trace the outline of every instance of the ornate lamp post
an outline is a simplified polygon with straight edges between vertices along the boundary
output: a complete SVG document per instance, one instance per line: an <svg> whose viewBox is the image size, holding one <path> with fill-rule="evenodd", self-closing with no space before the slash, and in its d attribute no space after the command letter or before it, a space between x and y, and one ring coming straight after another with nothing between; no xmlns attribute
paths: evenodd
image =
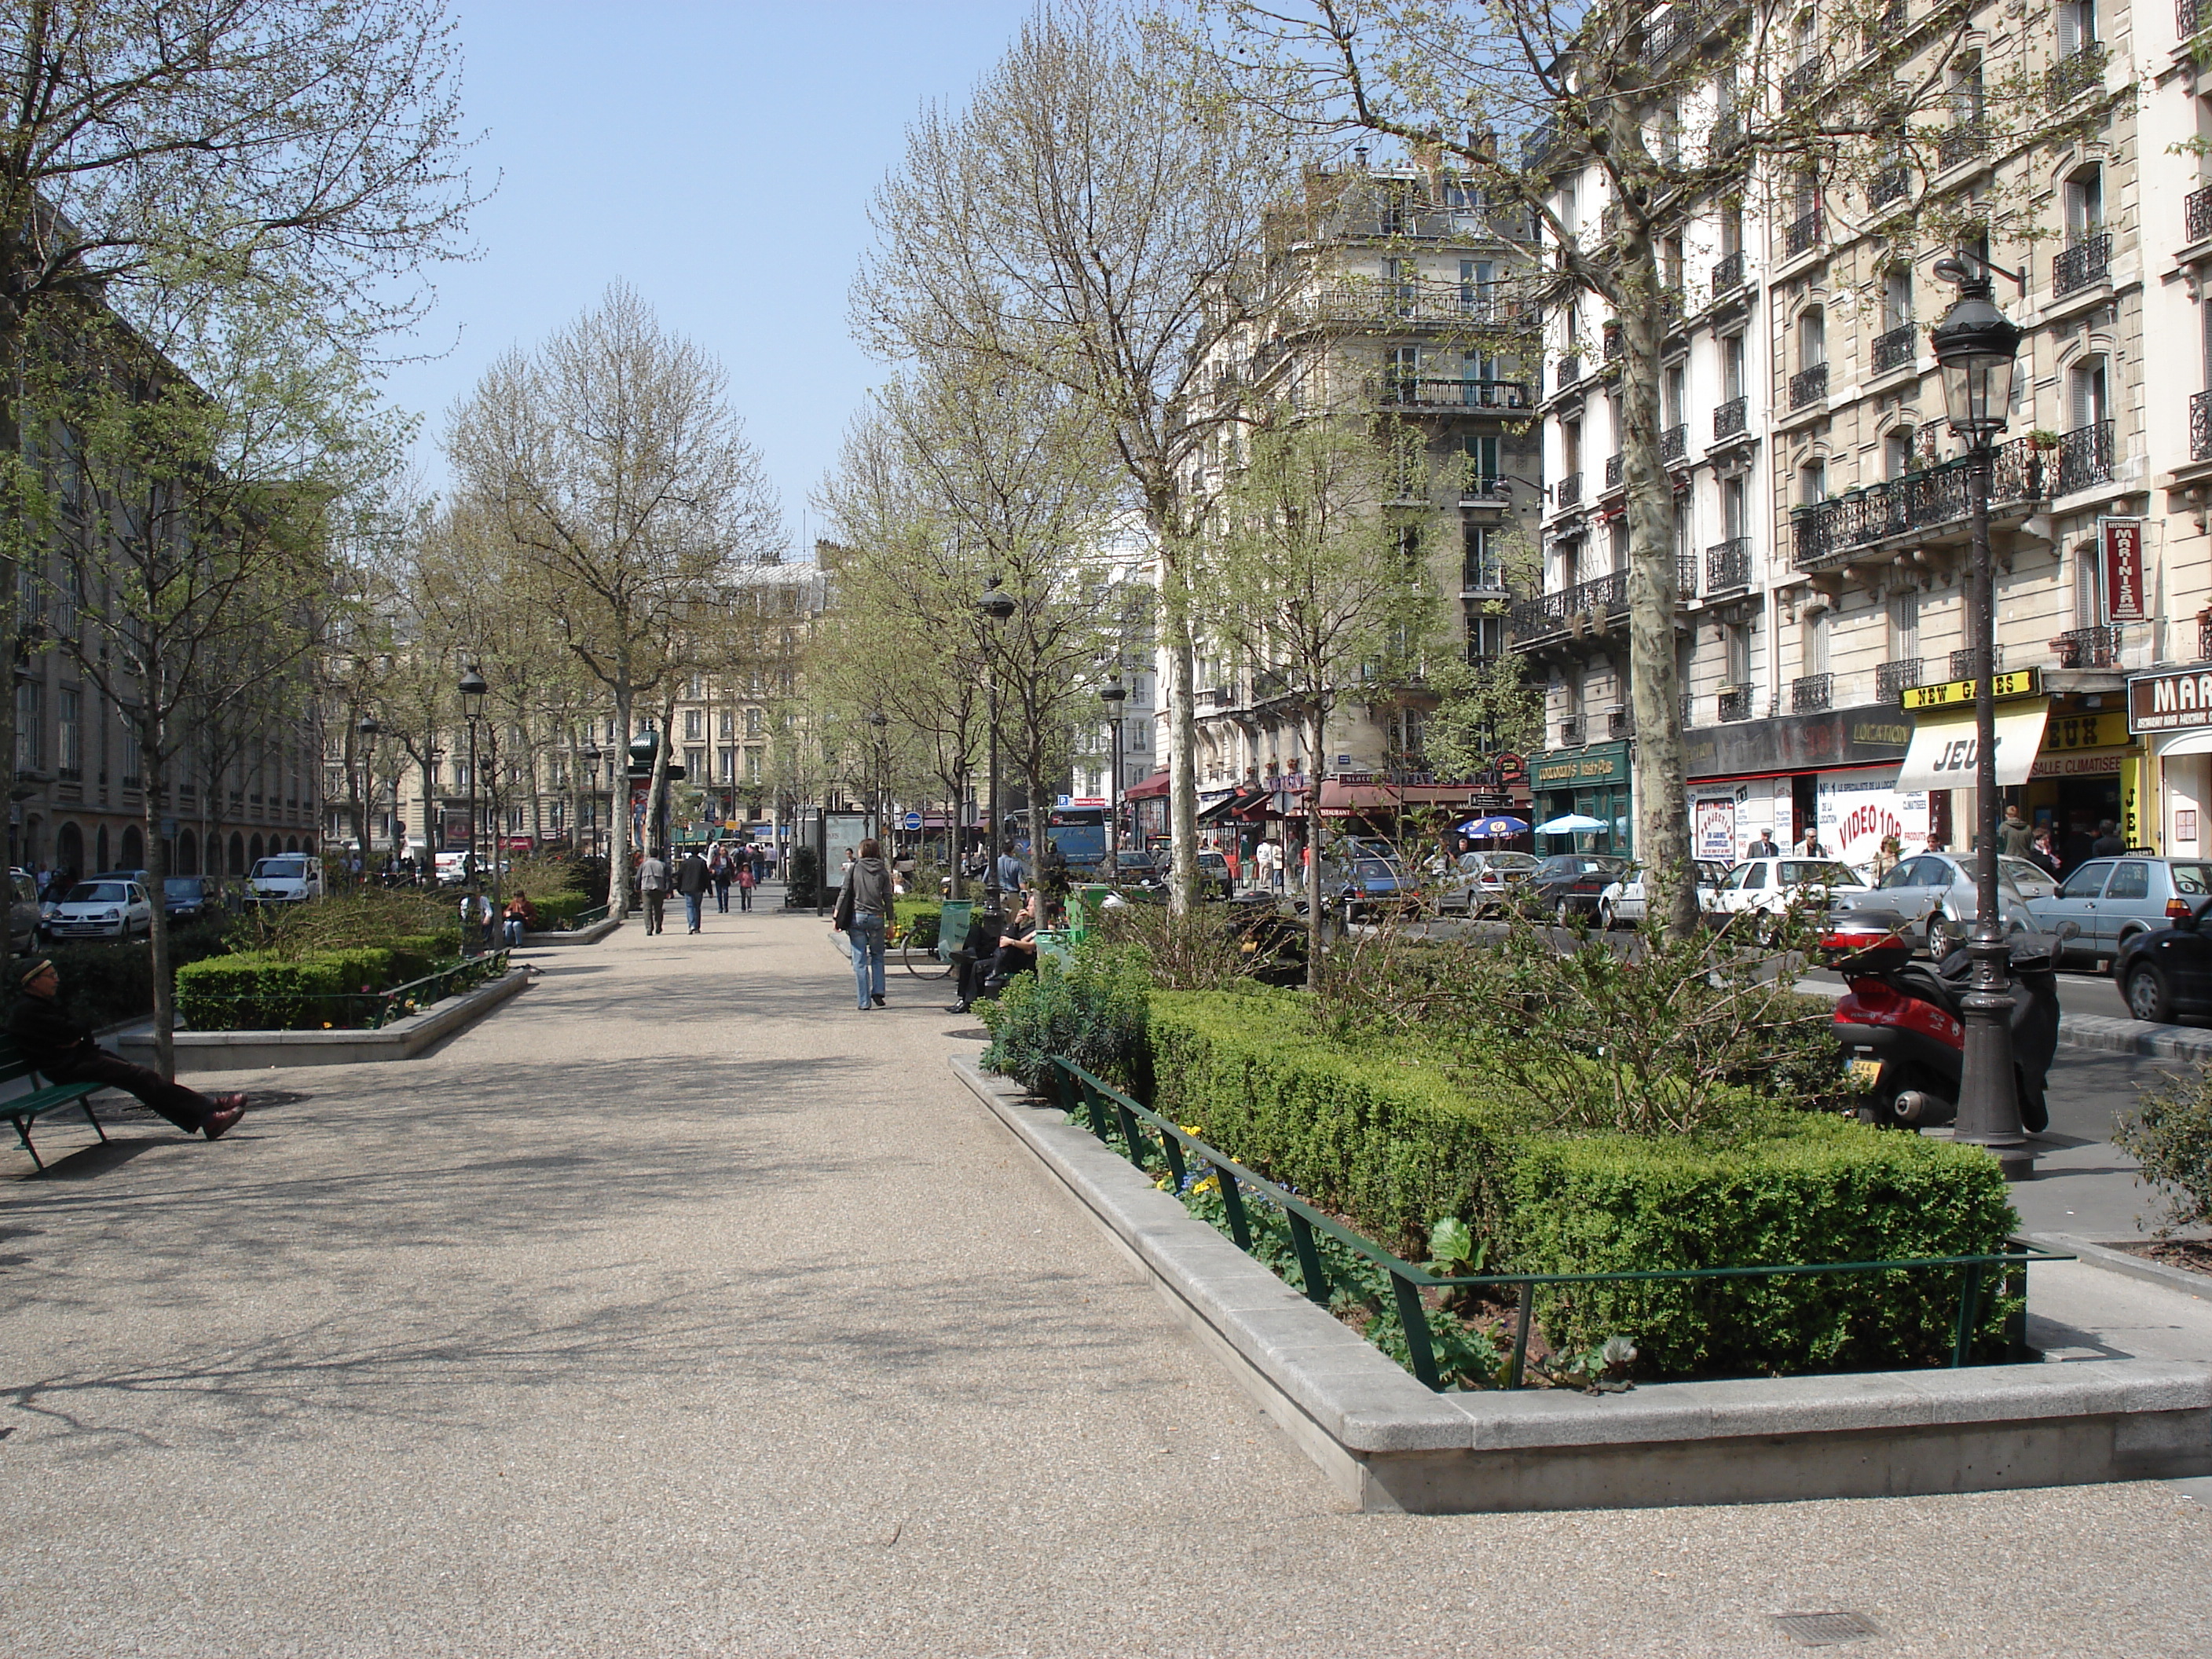
<svg viewBox="0 0 2212 1659"><path fill-rule="evenodd" d="M2031 1175L2033 1164L2019 1111L2009 1024L2014 1001L2009 985L2009 951L1999 912L1997 831L2000 812L1994 713L1994 610L1989 525L1995 438L2006 424L2021 331L1996 307L1988 266L1948 258L1936 266L1936 275L1956 283L1960 295L1932 331L1931 343L1942 372L1949 425L1967 444L1972 563L1969 606L1977 635L1976 680L1977 915L1967 948L1975 967L1972 989L1964 999L1965 1048L1955 1139L1986 1146L1997 1158L2008 1179Z"/></svg>
<svg viewBox="0 0 2212 1659"><path fill-rule="evenodd" d="M356 731L362 744L364 773L366 780L366 799L360 820L355 825L362 881L365 884L370 872L371 837L368 828L375 814L377 781L374 762L375 740L380 733L380 725L373 714L364 714L356 724Z"/></svg>
<svg viewBox="0 0 2212 1659"><path fill-rule="evenodd" d="M458 685L464 717L468 727L469 751L469 774L468 793L469 813L466 860L471 891L481 891L480 872L477 857L477 729L489 687L478 668L472 665L465 668Z"/></svg>
<svg viewBox="0 0 2212 1659"><path fill-rule="evenodd" d="M587 769L587 785L586 799L590 805L592 820L591 853L596 855L599 850L601 830L597 811L597 794L599 767L604 752L595 744L583 751Z"/></svg>
<svg viewBox="0 0 2212 1659"><path fill-rule="evenodd" d="M1111 782L1109 792L1109 815L1108 830L1107 867L1109 878L1118 878L1118 850L1121 829L1120 817L1122 781L1122 705L1128 693L1118 676L1100 689L1098 695L1108 711L1110 724Z"/></svg>
<svg viewBox="0 0 2212 1659"><path fill-rule="evenodd" d="M988 798L986 845L987 862L986 892L998 891L997 861L1000 828L999 722L995 663L987 652L987 690L988 738ZM979 613L988 621L1002 624L1014 615L1018 606L1013 598L1001 591L1000 577L991 576L976 604Z"/></svg>

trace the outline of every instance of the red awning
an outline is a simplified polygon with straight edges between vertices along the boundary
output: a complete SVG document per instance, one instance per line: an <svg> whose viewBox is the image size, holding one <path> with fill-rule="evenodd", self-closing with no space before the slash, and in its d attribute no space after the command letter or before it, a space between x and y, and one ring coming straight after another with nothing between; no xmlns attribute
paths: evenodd
<svg viewBox="0 0 2212 1659"><path fill-rule="evenodd" d="M1160 798L1167 794L1170 782L1170 775L1166 771L1161 771L1122 791L1122 799L1127 801Z"/></svg>
<svg viewBox="0 0 2212 1659"><path fill-rule="evenodd" d="M1413 808L1435 806L1468 809L1480 791L1474 786L1347 784L1332 779L1322 783L1320 808L1324 815L1346 815L1376 811L1389 811Z"/></svg>

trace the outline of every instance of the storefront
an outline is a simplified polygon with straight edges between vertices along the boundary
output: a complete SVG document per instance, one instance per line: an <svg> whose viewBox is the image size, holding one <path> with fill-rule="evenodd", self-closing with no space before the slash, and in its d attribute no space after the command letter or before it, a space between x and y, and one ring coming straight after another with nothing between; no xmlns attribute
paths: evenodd
<svg viewBox="0 0 2212 1659"><path fill-rule="evenodd" d="M1533 816L1537 824L1571 815L1596 819L1607 828L1573 837L1539 837L1538 853L1575 849L1626 854L1633 848L1629 744L1623 741L1539 756L1530 766Z"/></svg>
<svg viewBox="0 0 2212 1659"><path fill-rule="evenodd" d="M1894 710L1875 707L1729 724L1685 733L1689 815L1694 857L1733 862L1764 836L1783 848L1796 845L1808 827L1817 831L1824 852L1856 864L1870 862L1885 835L1926 836L1926 796L1897 790L1896 777L1911 734L1911 724Z"/></svg>
<svg viewBox="0 0 2212 1659"><path fill-rule="evenodd" d="M2199 668L2160 672L2130 678L2127 690L2128 732L2154 753L2143 771L2155 774L2154 788L2148 778L2142 799L2152 805L2142 844L2157 847L2177 856L2203 856L2212 848L2212 829L2204 819L2212 808L2212 672Z"/></svg>

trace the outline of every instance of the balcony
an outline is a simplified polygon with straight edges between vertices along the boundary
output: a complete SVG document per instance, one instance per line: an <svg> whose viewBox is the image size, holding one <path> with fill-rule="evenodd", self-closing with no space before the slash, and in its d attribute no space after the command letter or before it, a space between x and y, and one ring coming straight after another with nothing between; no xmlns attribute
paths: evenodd
<svg viewBox="0 0 2212 1659"><path fill-rule="evenodd" d="M2204 0L2177 0L2176 13L2178 33L2185 43L2190 40L2205 23Z"/></svg>
<svg viewBox="0 0 2212 1659"><path fill-rule="evenodd" d="M1240 689L1233 684L1212 689L1210 694L1212 703L1217 707L1232 707L1240 701Z"/></svg>
<svg viewBox="0 0 2212 1659"><path fill-rule="evenodd" d="M2056 256L2052 261L2051 296L2055 301L2083 289L2108 282L2112 237L2108 231L2084 237Z"/></svg>
<svg viewBox="0 0 2212 1659"><path fill-rule="evenodd" d="M1607 735L1612 738L1621 738L1632 735L1634 729L1632 712L1626 707L1615 707L1606 711Z"/></svg>
<svg viewBox="0 0 2212 1659"><path fill-rule="evenodd" d="M2066 630L2051 641L2060 667L2069 669L2106 669L2119 667L2122 629L2117 626L2100 625Z"/></svg>
<svg viewBox="0 0 2212 1659"><path fill-rule="evenodd" d="M1696 555L1688 553L1678 554L1678 597L1685 602L1694 598L1697 593L1698 568Z"/></svg>
<svg viewBox="0 0 2212 1659"><path fill-rule="evenodd" d="M1584 721L1580 716L1571 716L1562 719L1559 723L1559 745L1563 748L1581 747L1584 742Z"/></svg>
<svg viewBox="0 0 2212 1659"><path fill-rule="evenodd" d="M1898 701L1905 690L1922 684L1922 661L1917 658L1886 663L1877 665L1875 680L1877 700L1884 703Z"/></svg>
<svg viewBox="0 0 2212 1659"><path fill-rule="evenodd" d="M1754 706L1754 690L1747 684L1722 686L1717 698L1718 719L1723 722L1741 721L1752 718Z"/></svg>
<svg viewBox="0 0 2212 1659"><path fill-rule="evenodd" d="M2061 496L2112 482L2113 472L2113 425L2109 421L2071 431L2063 436L2057 452L2054 494Z"/></svg>
<svg viewBox="0 0 2212 1659"><path fill-rule="evenodd" d="M2191 193L2185 198L2185 236L2186 245L2193 245L2212 238L2212 185L2208 185Z"/></svg>
<svg viewBox="0 0 2212 1659"><path fill-rule="evenodd" d="M1709 137L1708 161L1717 163L1742 143L1746 136L1743 121L1740 114L1733 110L1716 115Z"/></svg>
<svg viewBox="0 0 2212 1659"><path fill-rule="evenodd" d="M1867 205L1871 209L1878 209L1904 198L1910 189L1911 175L1909 168L1901 165L1882 169L1869 185L1866 192Z"/></svg>
<svg viewBox="0 0 2212 1659"><path fill-rule="evenodd" d="M2053 65L2045 76L2045 95L2051 107L2057 110L2092 89L2100 89L2108 52L2103 43L2092 41Z"/></svg>
<svg viewBox="0 0 2212 1659"><path fill-rule="evenodd" d="M1813 96L1820 88L1822 78L1822 64L1816 60L1801 65L1784 78L1782 89L1783 106L1786 109L1801 104Z"/></svg>
<svg viewBox="0 0 2212 1659"><path fill-rule="evenodd" d="M1582 475L1578 471L1565 475L1553 487L1553 507L1562 508L1577 504L1581 501Z"/></svg>
<svg viewBox="0 0 2212 1659"><path fill-rule="evenodd" d="M1717 406L1714 411L1713 428L1714 439L1717 441L1746 433L1747 429L1747 398L1739 396Z"/></svg>
<svg viewBox="0 0 2212 1659"><path fill-rule="evenodd" d="M1692 725L1696 698L1692 694L1684 693L1680 695L1678 701L1678 711L1680 725L1686 729Z"/></svg>
<svg viewBox="0 0 2212 1659"><path fill-rule="evenodd" d="M1604 489L1607 493L1621 488L1624 478L1624 457L1619 453L1607 459L1604 471Z"/></svg>
<svg viewBox="0 0 2212 1659"><path fill-rule="evenodd" d="M1949 653L1948 678L1952 680L1978 679L1982 674L1982 653L1976 647L1967 647ZM1991 672L2003 672L2003 647L1998 647Z"/></svg>
<svg viewBox="0 0 2212 1659"><path fill-rule="evenodd" d="M1511 485L1510 480L1503 477L1481 473L1471 468L1462 477L1460 487L1460 502L1461 506L1505 504L1510 501Z"/></svg>
<svg viewBox="0 0 2212 1659"><path fill-rule="evenodd" d="M1713 264L1713 298L1719 299L1723 294L1732 294L1743 286L1743 249L1738 248L1735 252L1723 255Z"/></svg>
<svg viewBox="0 0 2212 1659"><path fill-rule="evenodd" d="M1580 357L1577 356L1562 358L1558 373L1558 389L1563 391L1579 381L1582 376L1582 366Z"/></svg>
<svg viewBox="0 0 2212 1659"><path fill-rule="evenodd" d="M1784 240L1785 258L1794 258L1809 252L1820 244L1822 230L1821 213L1816 209L1800 216L1785 228Z"/></svg>
<svg viewBox="0 0 2212 1659"><path fill-rule="evenodd" d="M1678 423L1662 431L1659 436L1658 445L1660 458L1663 463L1680 460L1686 456L1686 425Z"/></svg>
<svg viewBox="0 0 2212 1659"><path fill-rule="evenodd" d="M2212 609L2198 613L2197 660L2212 662Z"/></svg>
<svg viewBox="0 0 2212 1659"><path fill-rule="evenodd" d="M1827 672L1796 678L1791 684L1790 706L1793 715L1828 711L1831 706L1833 676Z"/></svg>
<svg viewBox="0 0 2212 1659"><path fill-rule="evenodd" d="M1828 365L1824 362L1808 367L1791 376L1788 385L1788 407L1794 412L1826 398L1828 384Z"/></svg>
<svg viewBox="0 0 2212 1659"><path fill-rule="evenodd" d="M1565 631L1577 617L1587 615L1602 617L1625 609L1627 602L1627 573L1617 572L1571 587L1516 602L1508 611L1509 628L1516 639L1526 640Z"/></svg>
<svg viewBox="0 0 2212 1659"><path fill-rule="evenodd" d="M2212 459L2212 390L2194 394L2191 399L2190 416L2191 456L2192 460Z"/></svg>
<svg viewBox="0 0 2212 1659"><path fill-rule="evenodd" d="M1981 155L1987 149L1987 132L1978 120L1952 127L1937 141L1938 169L1947 172Z"/></svg>
<svg viewBox="0 0 2212 1659"><path fill-rule="evenodd" d="M1915 324L1908 322L1886 331L1873 341L1871 351L1872 372L1877 374L1912 365L1916 356L1917 331Z"/></svg>
<svg viewBox="0 0 2212 1659"><path fill-rule="evenodd" d="M1749 537L1738 537L1709 548L1705 556L1705 591L1709 595L1749 586L1751 573L1751 542Z"/></svg>
<svg viewBox="0 0 2212 1659"><path fill-rule="evenodd" d="M1532 406L1531 388L1525 383L1502 380L1398 380L1382 382L1378 401L1385 406L1441 410L1478 409L1522 410Z"/></svg>
<svg viewBox="0 0 2212 1659"><path fill-rule="evenodd" d="M1603 326L1601 338L1601 351L1603 361L1609 363L1620 357L1625 350L1625 341L1622 331L1619 325L1609 322Z"/></svg>
<svg viewBox="0 0 2212 1659"><path fill-rule="evenodd" d="M1964 526L1969 513L1967 479L1970 459L1963 457L1845 494L1838 499L1797 508L1792 514L1793 559L1798 568L1820 568L1847 562L1853 550L1877 545L1894 538L1927 532L1941 526ZM1997 447L1992 457L1992 507L2033 501L2043 495L2045 464L2026 437ZM2109 467L2109 426L2104 447Z"/></svg>

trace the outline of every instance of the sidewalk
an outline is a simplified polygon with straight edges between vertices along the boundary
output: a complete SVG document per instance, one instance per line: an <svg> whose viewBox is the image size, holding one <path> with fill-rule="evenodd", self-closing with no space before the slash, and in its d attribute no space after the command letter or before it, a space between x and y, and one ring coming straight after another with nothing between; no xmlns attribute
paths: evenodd
<svg viewBox="0 0 2212 1659"><path fill-rule="evenodd" d="M652 939L631 925L599 946L533 953L544 979L494 1018L416 1062L234 1078L262 1103L219 1146L185 1141L150 1121L115 1129L118 1145L61 1158L52 1178L2 1182L0 1527L12 1540L5 1651L17 1655L1103 1656L1776 1655L1776 1612L1855 1609L1890 1635L1854 1649L1870 1655L2198 1655L2212 1650L2212 1510L2162 1485L1721 1510L1431 1518L1337 1514L1316 1473L1174 1326L1127 1265L951 1077L943 1056L976 1036L942 983L893 979L889 1011L860 1014L823 922L763 906Z"/></svg>

